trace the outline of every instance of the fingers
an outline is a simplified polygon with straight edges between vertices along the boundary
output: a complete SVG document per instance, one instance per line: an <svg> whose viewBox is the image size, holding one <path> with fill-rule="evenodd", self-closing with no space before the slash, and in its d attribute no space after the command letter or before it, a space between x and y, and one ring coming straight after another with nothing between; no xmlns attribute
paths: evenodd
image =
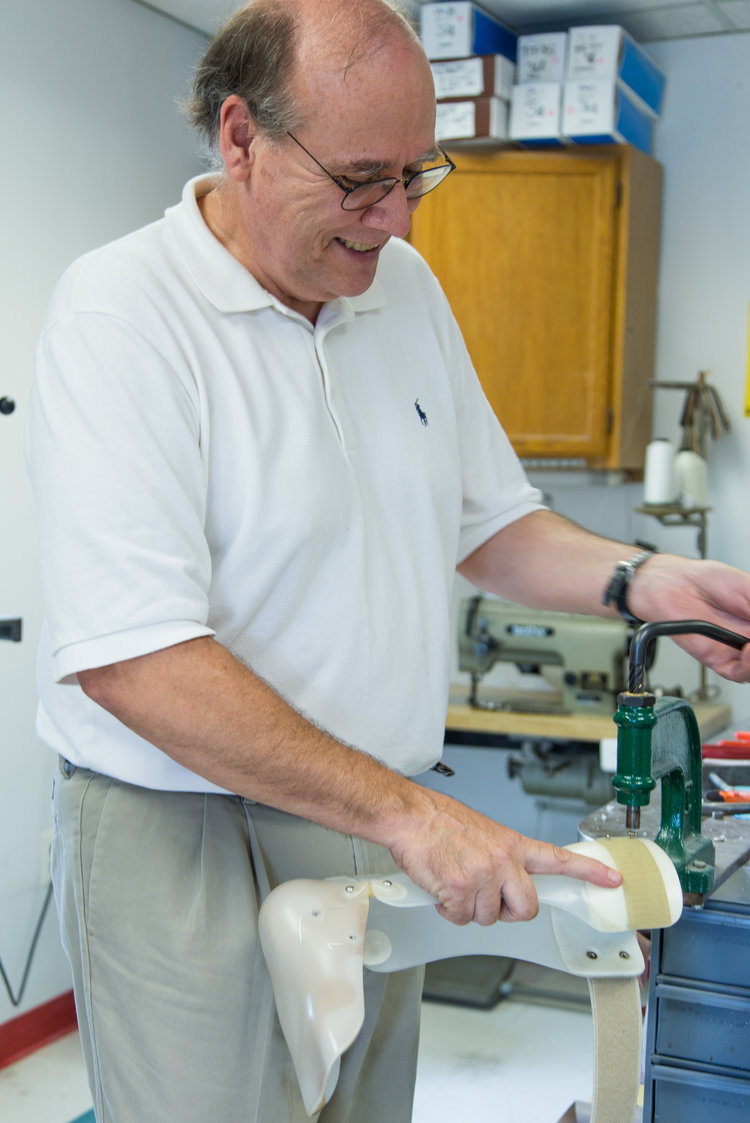
<svg viewBox="0 0 750 1123"><path fill-rule="evenodd" d="M406 833L401 844L392 846L393 857L413 881L436 898L440 915L454 924L463 925L473 921L488 926L499 920L514 921L530 920L538 913L539 905L531 874L559 874L584 880L606 888L618 886L623 882L620 874L598 861L553 845L525 837L446 797L437 798L431 793L431 812L415 832Z"/></svg>
<svg viewBox="0 0 750 1123"><path fill-rule="evenodd" d="M467 893L448 896L436 906L438 912L447 920L460 926L473 922L487 927L499 921L525 921L533 919L539 911L539 901L532 881L526 870L514 868L511 874L504 879L495 877L477 889L472 888Z"/></svg>
<svg viewBox="0 0 750 1123"><path fill-rule="evenodd" d="M525 869L530 873L542 873L563 875L590 882L605 888L617 887L622 884L622 877L618 871L595 859L591 859L573 851L534 840L526 840L529 844Z"/></svg>

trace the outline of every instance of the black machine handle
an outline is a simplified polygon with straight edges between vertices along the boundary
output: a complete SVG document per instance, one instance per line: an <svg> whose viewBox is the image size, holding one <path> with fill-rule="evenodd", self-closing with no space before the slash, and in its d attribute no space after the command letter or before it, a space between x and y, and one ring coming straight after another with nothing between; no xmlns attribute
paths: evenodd
<svg viewBox="0 0 750 1123"><path fill-rule="evenodd" d="M681 621L652 621L643 625L636 631L631 645L629 663L629 692L635 694L645 693L645 673L650 646L658 636L667 635L694 634L703 635L740 651L750 641L750 637L743 636L708 622L699 620L685 620Z"/></svg>

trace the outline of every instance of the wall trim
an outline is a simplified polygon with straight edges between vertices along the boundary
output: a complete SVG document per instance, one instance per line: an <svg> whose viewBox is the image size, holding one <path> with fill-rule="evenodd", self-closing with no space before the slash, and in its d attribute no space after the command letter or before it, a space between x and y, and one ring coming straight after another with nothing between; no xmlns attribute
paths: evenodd
<svg viewBox="0 0 750 1123"><path fill-rule="evenodd" d="M77 1023L73 994L70 990L0 1025L0 1069L6 1067L76 1029Z"/></svg>

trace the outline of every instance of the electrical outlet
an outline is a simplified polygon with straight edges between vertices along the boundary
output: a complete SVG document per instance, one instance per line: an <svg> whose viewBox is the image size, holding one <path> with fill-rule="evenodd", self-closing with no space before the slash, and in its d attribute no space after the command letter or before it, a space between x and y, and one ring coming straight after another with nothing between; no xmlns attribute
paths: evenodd
<svg viewBox="0 0 750 1123"><path fill-rule="evenodd" d="M42 832L40 839L40 882L43 887L48 886L51 880L50 863L50 855L53 833L51 828Z"/></svg>

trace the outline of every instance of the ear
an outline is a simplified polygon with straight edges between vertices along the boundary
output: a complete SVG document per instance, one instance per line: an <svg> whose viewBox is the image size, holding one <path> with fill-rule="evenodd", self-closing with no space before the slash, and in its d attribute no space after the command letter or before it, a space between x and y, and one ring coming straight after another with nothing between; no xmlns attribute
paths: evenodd
<svg viewBox="0 0 750 1123"><path fill-rule="evenodd" d="M229 175L239 183L247 178L253 161L252 142L258 130L251 114L244 100L237 95L233 94L226 98L221 107L220 126L220 150Z"/></svg>

